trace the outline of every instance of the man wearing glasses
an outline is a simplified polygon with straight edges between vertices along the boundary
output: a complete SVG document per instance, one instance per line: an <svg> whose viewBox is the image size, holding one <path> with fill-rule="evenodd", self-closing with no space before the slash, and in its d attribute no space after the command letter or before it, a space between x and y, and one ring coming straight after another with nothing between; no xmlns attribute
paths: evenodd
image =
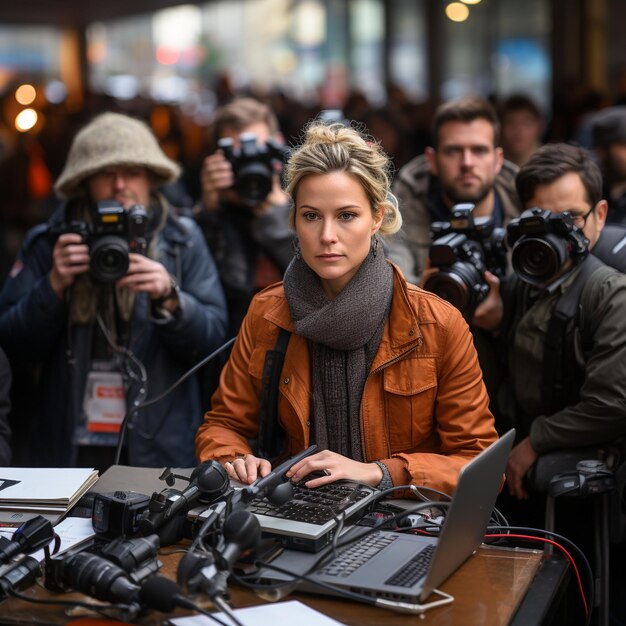
<svg viewBox="0 0 626 626"><path fill-rule="evenodd" d="M533 250L539 254L550 245L567 251L554 273L542 274L548 265L537 262L540 257L517 255L523 261L516 265L513 251L513 275L491 289L486 301L481 322L483 328L499 334L505 348L508 383L499 389L496 415L497 425L514 421L520 437L509 458L506 473L509 493L519 500L529 498L525 476L541 454L560 449L614 443L626 435L626 276L585 253L587 248L595 253L607 218L607 202L602 197L602 178L600 170L583 149L565 144L551 144L540 147L516 177L517 192L525 209L539 208L523 213L517 224L532 216L534 226L540 223L550 235L533 235L539 242ZM574 305L575 314L562 334L559 346L560 354L569 355L559 360L553 357L555 328L553 321L558 302L579 288ZM509 239L521 246L524 238L515 222L507 228ZM548 375L561 382L556 391L545 381Z"/></svg>

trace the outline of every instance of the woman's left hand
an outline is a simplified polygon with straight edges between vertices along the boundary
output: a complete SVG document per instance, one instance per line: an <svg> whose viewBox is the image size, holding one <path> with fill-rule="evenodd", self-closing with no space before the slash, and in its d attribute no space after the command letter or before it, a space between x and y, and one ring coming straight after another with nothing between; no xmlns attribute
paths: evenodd
<svg viewBox="0 0 626 626"><path fill-rule="evenodd" d="M297 482L312 472L324 472L326 476L320 476L305 483L307 487L312 488L331 483L341 479L348 479L360 482L375 487L379 484L383 477L383 473L380 467L374 463L362 463L333 452L326 450L307 457L290 468L286 474L293 482Z"/></svg>

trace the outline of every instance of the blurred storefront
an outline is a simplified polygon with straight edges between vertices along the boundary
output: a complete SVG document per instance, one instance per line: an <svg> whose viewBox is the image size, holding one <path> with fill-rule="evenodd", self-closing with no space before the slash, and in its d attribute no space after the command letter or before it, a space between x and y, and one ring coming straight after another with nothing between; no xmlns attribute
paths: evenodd
<svg viewBox="0 0 626 626"><path fill-rule="evenodd" d="M46 216L52 181L60 172L72 133L87 118L101 109L117 109L148 118L168 153L188 166L191 195L198 165L204 153L205 130L215 108L235 94L250 93L267 99L277 112L289 139L311 115L323 108L344 108L351 117L366 124L400 165L427 144L431 111L442 100L473 93L498 101L516 91L531 96L544 112L551 139L569 140L588 111L626 98L626 49L621 44L621 27L626 17L624 0L282 0L217 0L184 4L178 0L110 0L106 3L90 3L83 0L0 2L0 185L0 218L21 230ZM20 85L31 85L31 97L17 96Z"/></svg>
<svg viewBox="0 0 626 626"><path fill-rule="evenodd" d="M446 3L429 0L220 0L189 4L148 13L75 25L12 25L0 23L0 94L20 75L45 84L61 80L70 98L76 90L88 90L126 99L140 95L157 100L198 103L200 114L218 83L227 75L233 89L282 90L291 97L328 106L340 105L350 90L359 90L375 105L385 101L390 85L401 89L414 101L441 100L470 91L501 97L514 89L529 91L545 108L550 108L552 89L552 64L550 46L551 0L464 0L468 16L464 21L455 21L446 15ZM84 41L76 41L78 27L84 31ZM57 8L66 4L70 12L73 2L57 2ZM85 57L71 62L72 52Z"/></svg>

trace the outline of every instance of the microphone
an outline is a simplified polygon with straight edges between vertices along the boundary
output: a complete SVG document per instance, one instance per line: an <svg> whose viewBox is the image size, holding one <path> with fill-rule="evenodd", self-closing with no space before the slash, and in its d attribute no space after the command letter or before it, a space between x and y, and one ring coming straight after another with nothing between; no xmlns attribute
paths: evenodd
<svg viewBox="0 0 626 626"><path fill-rule="evenodd" d="M206 357L197 363L172 384L169 388L155 397L147 400L131 407L126 413L121 423L120 430L114 460L114 464L118 465L120 462L121 454L127 429L132 426L132 419L139 410L146 408L155 404L162 400L181 384L214 358L229 348L236 341L236 336L229 340ZM161 428L161 421L153 430L151 435L146 438L153 438L154 434Z"/></svg>
<svg viewBox="0 0 626 626"><path fill-rule="evenodd" d="M261 535L260 525L256 517L250 512L242 509L230 514L226 519L222 529L224 541L223 547L219 550L214 550L215 558L209 554L189 552L181 559L177 572L177 582L192 592L202 591L212 600L224 594L226 590L228 577L235 563L242 552L257 545Z"/></svg>
<svg viewBox="0 0 626 626"><path fill-rule="evenodd" d="M159 493L154 492L147 509L139 520L139 531L142 536L158 533L162 545L166 544L168 537L168 523L177 520L177 514L185 512L193 505L200 495L200 491L197 485L193 484L182 492L168 488Z"/></svg>
<svg viewBox="0 0 626 626"><path fill-rule="evenodd" d="M285 479L285 474L290 468L301 460L314 453L317 449L317 445L311 445L306 449L296 454L279 465L264 477L258 479L252 484L241 489L233 498L233 509L237 508L242 502L244 506L256 498L266 496L269 500L276 491L276 504L284 503L293 497L293 493L290 482ZM290 487L286 488L282 485L287 485Z"/></svg>
<svg viewBox="0 0 626 626"><path fill-rule="evenodd" d="M181 539L183 534L184 516L179 514L185 513L198 501L205 503L212 502L226 493L230 488L227 472L221 464L215 461L207 461L195 468L191 475L189 485L183 492L168 487L159 493L153 493L147 509L139 520L139 530L142 535L158 534L162 545L168 545Z"/></svg>
<svg viewBox="0 0 626 626"><path fill-rule="evenodd" d="M32 553L48 545L54 539L54 531L51 522L42 516L39 515L28 520L16 529L11 540L0 543L0 563L4 564L8 562L16 555L21 553L28 554Z"/></svg>
<svg viewBox="0 0 626 626"><path fill-rule="evenodd" d="M147 607L164 613L168 613L174 611L178 607L196 610L196 605L182 595L182 589L175 581L161 576L153 576L144 583L139 590L138 598L141 603Z"/></svg>
<svg viewBox="0 0 626 626"><path fill-rule="evenodd" d="M203 462L194 469L190 477L190 482L196 482L200 491L199 501L203 503L210 504L231 490L229 477L225 469L222 464L214 460L211 460Z"/></svg>
<svg viewBox="0 0 626 626"><path fill-rule="evenodd" d="M256 516L250 512L245 510L240 510L234 512L227 517L224 523L222 530L225 544L221 551L216 552L216 563L219 569L230 571L242 552L247 550L256 546L261 536L261 529L260 524Z"/></svg>
<svg viewBox="0 0 626 626"><path fill-rule="evenodd" d="M180 607L192 610L208 617L220 624L226 626L224 622L220 620L213 615L197 605L183 595L181 587L173 581L167 578L160 576L154 576L145 582L139 592L139 599L143 606L165 613L169 613ZM230 617L233 624L241 626L241 622L237 620L228 604L220 598L215 598L214 604Z"/></svg>

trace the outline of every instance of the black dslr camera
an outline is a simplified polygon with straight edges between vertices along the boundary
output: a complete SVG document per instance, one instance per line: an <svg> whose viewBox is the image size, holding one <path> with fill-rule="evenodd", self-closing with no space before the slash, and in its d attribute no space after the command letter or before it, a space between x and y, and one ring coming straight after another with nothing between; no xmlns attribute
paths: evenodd
<svg viewBox="0 0 626 626"><path fill-rule="evenodd" d="M506 269L505 229L494 227L493 218L488 216L474 218L472 214L474 204L457 204L452 209L450 222L433 222L431 226L431 236L433 240L429 253L431 266L440 269L426 280L424 288L438 295L458 308L467 320L471 319L477 306L487 295L489 288L483 276L486 269L500 277L504 276Z"/></svg>
<svg viewBox="0 0 626 626"><path fill-rule="evenodd" d="M114 283L127 273L129 265L129 252L146 254L148 243L146 237L148 216L146 210L141 205L134 205L127 211L115 201L102 201L97 203L94 220L91 224L79 221L73 221L68 224L63 224L51 232L56 237L64 233L76 233L81 235L84 241L89 247L91 276L96 280L103 283Z"/></svg>
<svg viewBox="0 0 626 626"><path fill-rule="evenodd" d="M588 253L589 240L585 236L574 224L570 212L555 213L536 207L523 211L520 217L511 221L507 227L507 243L512 249L512 265L515 272L522 280L533 285L549 284L561 273L568 261L572 261L574 266L584 259Z"/></svg>
<svg viewBox="0 0 626 626"><path fill-rule="evenodd" d="M286 163L290 153L289 148L270 138L265 144L258 144L255 133L242 133L239 138L240 142L240 148L234 148L234 142L232 138L224 138L219 140L217 145L223 152L226 158L232 165L235 180L234 187L240 197L252 206L257 205L266 199L272 188L275 163Z"/></svg>

